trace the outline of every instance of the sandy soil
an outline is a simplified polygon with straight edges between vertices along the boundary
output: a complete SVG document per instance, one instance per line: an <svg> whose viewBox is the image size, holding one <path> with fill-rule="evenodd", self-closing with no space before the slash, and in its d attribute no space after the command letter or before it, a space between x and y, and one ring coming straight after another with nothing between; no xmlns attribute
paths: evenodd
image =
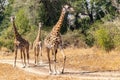
<svg viewBox="0 0 120 80"><path fill-rule="evenodd" d="M119 52L103 53L105 52L94 50L96 49L72 49L66 49L65 52L67 56L67 61L64 74L56 75L49 75L48 72L48 64L46 59L47 58L43 56L43 63L38 66L35 66L33 60L33 54L31 54L30 67L22 68L22 65L20 60L18 57L17 63L17 67L15 68L13 68L14 55L10 55L12 54L5 56L7 55L0 56L0 80L120 80L120 56ZM62 59L60 55L58 58L59 59L60 59L59 61L63 60ZM6 71L7 69L8 71L8 72ZM25 77L27 76L28 78ZM15 79L13 78L16 77ZM18 74L20 75L17 75Z"/></svg>
<svg viewBox="0 0 120 80"><path fill-rule="evenodd" d="M65 73L63 74L57 75L49 75L48 72L48 64L44 63L38 66L35 66L33 63L32 65L33 61L29 61L31 62L30 67L24 68L22 68L22 64L21 64L20 60L17 60L17 68L26 72L27 73L33 73L33 74L42 76L47 77L52 76L51 80L52 79L58 79L59 76L60 77L66 80L67 79L71 80L73 79L82 80L80 79L87 80L120 80L120 72L118 71L110 71L100 72L94 71L96 72L84 71L77 71L69 69L65 69ZM12 66L13 64L13 60L0 60L0 63L5 64L10 64L12 68L13 68ZM8 80L7 78L3 78L3 80ZM28 79L31 80L33 79ZM56 77L54 76L58 76ZM42 77L41 79L43 79ZM69 79L70 78L72 79Z"/></svg>

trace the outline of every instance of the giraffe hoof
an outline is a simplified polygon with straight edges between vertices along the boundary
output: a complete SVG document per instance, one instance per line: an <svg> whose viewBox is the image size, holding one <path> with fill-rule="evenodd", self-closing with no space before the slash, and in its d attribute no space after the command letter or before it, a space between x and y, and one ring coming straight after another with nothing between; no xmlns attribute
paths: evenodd
<svg viewBox="0 0 120 80"><path fill-rule="evenodd" d="M22 68L25 68L25 65L23 65Z"/></svg>
<svg viewBox="0 0 120 80"><path fill-rule="evenodd" d="M35 66L39 66L38 62L37 64L36 62Z"/></svg>
<svg viewBox="0 0 120 80"><path fill-rule="evenodd" d="M61 73L62 74L64 74L63 70Z"/></svg>
<svg viewBox="0 0 120 80"><path fill-rule="evenodd" d="M40 63L40 65L44 63L42 61L38 62Z"/></svg>
<svg viewBox="0 0 120 80"><path fill-rule="evenodd" d="M51 74L55 75L57 74L57 73L56 71Z"/></svg>
<svg viewBox="0 0 120 80"><path fill-rule="evenodd" d="M49 74L52 75L52 71L49 71Z"/></svg>
<svg viewBox="0 0 120 80"><path fill-rule="evenodd" d="M62 73L59 71L57 71L58 76L60 74Z"/></svg>
<svg viewBox="0 0 120 80"><path fill-rule="evenodd" d="M22 66L22 68L25 68L25 66Z"/></svg>
<svg viewBox="0 0 120 80"><path fill-rule="evenodd" d="M16 66L17 65L13 65L14 69Z"/></svg>

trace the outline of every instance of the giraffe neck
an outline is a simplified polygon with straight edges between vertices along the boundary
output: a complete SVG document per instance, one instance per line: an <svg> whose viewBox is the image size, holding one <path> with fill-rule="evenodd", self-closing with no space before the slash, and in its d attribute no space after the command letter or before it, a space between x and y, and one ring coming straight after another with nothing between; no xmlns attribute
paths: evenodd
<svg viewBox="0 0 120 80"><path fill-rule="evenodd" d="M65 13L62 9L62 11L60 17L57 23L53 28L52 31L52 33L59 33L60 31L60 29L62 25L64 19Z"/></svg>
<svg viewBox="0 0 120 80"><path fill-rule="evenodd" d="M39 28L37 38L36 38L39 42L41 39L41 28Z"/></svg>
<svg viewBox="0 0 120 80"><path fill-rule="evenodd" d="M16 38L20 35L19 34L16 28L15 21L13 21L13 25L14 33L15 38Z"/></svg>

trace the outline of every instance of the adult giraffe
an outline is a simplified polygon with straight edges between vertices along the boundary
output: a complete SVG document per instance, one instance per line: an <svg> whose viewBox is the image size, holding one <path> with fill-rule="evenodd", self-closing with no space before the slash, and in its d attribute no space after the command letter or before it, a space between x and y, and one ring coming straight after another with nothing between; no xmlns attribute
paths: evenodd
<svg viewBox="0 0 120 80"><path fill-rule="evenodd" d="M74 10L71 6L66 4L66 6L65 4L62 8L62 11L59 19L55 26L53 28L51 32L49 32L51 33L47 35L44 41L45 46L47 53L49 64L49 73L52 74L57 74L56 65L56 61L57 49L60 48L62 54L64 59L62 71L61 73L65 72L64 71L65 64L66 60L66 56L63 50L62 45L62 40L60 32L60 29L62 25L64 18L65 14L68 12L73 12ZM54 71L52 71L51 67L50 56L50 52L49 54L50 50L52 50L52 54L54 55Z"/></svg>
<svg viewBox="0 0 120 80"><path fill-rule="evenodd" d="M13 26L14 32L14 38L15 36L14 43L14 50L15 54L14 67L16 66L16 61L17 57L18 49L20 49L21 59L23 66L23 68L26 67L26 54L27 56L27 62L29 66L29 42L23 38L21 36L18 32L16 28L15 21L15 17L13 16L11 16L11 21ZM23 54L23 55L22 56L22 54Z"/></svg>

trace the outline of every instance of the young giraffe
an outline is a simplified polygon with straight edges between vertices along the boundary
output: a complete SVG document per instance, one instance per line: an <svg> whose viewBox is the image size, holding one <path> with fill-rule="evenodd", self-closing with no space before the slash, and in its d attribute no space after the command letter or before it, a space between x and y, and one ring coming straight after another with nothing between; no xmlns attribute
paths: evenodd
<svg viewBox="0 0 120 80"><path fill-rule="evenodd" d="M40 21L39 26L38 34L33 44L33 48L35 56L35 65L38 65L39 61L39 52L42 59L42 48L41 35L41 28L43 24L42 24Z"/></svg>
<svg viewBox="0 0 120 80"><path fill-rule="evenodd" d="M64 19L64 17L67 12L71 12L74 11L73 8L68 5L64 5L62 9L61 15L57 23L53 28L49 35L45 38L44 42L47 53L49 64L49 73L52 74L56 74L57 73L56 68L56 59L57 49L60 48L62 54L64 59L62 71L61 73L65 72L64 71L65 64L66 60L66 57L63 51L62 44L62 40L60 32L60 29L62 25L62 23ZM54 73L51 68L50 56L50 52L49 54L50 50L52 50L52 53L54 57Z"/></svg>
<svg viewBox="0 0 120 80"><path fill-rule="evenodd" d="M14 32L14 38L15 36L14 45L15 58L14 63L14 68L16 65L16 61L17 57L18 49L20 49L21 59L23 65L23 69L26 65L26 54L27 56L27 62L29 65L29 42L22 38L20 34L18 32L16 28L15 21L15 17L13 16L11 16L11 21L13 26ZM22 55L23 53L23 57ZM24 63L23 61L24 59Z"/></svg>

